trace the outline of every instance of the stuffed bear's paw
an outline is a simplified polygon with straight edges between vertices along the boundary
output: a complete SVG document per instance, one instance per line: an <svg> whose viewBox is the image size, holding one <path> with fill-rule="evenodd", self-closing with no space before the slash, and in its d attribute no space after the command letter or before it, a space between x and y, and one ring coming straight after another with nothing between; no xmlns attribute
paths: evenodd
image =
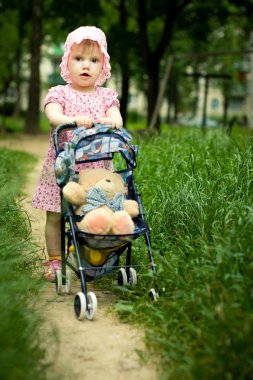
<svg viewBox="0 0 253 380"><path fill-rule="evenodd" d="M118 211L113 214L112 221L111 233L117 235L132 234L134 231L134 224L132 219L126 211L122 210L123 211Z"/></svg>
<svg viewBox="0 0 253 380"><path fill-rule="evenodd" d="M82 205L85 201L85 193L81 186L78 183L74 182L70 181L72 182L68 182L63 188L63 195L66 201L72 204L77 205Z"/></svg>
<svg viewBox="0 0 253 380"><path fill-rule="evenodd" d="M82 231L93 234L103 235L108 234L111 228L112 222L111 215L112 214L105 209L101 208L98 209L95 209L87 213L79 223L77 223L77 227Z"/></svg>
<svg viewBox="0 0 253 380"><path fill-rule="evenodd" d="M139 211L138 204L135 200L125 200L124 203L124 209L133 219L133 217L137 217L139 215Z"/></svg>

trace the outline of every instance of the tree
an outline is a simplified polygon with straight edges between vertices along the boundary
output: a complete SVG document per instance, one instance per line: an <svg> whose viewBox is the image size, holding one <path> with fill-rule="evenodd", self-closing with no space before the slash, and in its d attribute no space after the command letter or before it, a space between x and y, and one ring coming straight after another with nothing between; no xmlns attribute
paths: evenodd
<svg viewBox="0 0 253 380"><path fill-rule="evenodd" d="M70 31L81 25L96 25L104 30L107 36L114 74L114 66L120 72L121 88L121 109L124 119L126 119L130 79L134 81L147 96L148 110L147 121L150 123L158 95L159 88L169 56L173 54L177 57L182 53L189 53L189 58L185 58L180 64L176 58L172 66L178 77L184 66L190 64L198 68L208 67L206 57L193 57L192 53L207 51L213 47L211 43L215 30L229 22L229 16L233 15L232 25L236 23L236 28L241 27L246 35L252 22L252 0L244 0L243 4L238 0L172 0L113 0L109 2L105 0L83 1L76 8L72 0L61 2L57 0L32 0L33 13L32 20L32 29L29 20L29 0L10 0L0 4L0 29L1 33L0 48L0 53L3 57L0 63L1 74L0 81L0 93L5 94L9 86L15 84L18 91L20 74L19 63L27 52L26 40L31 36L31 71L29 87L29 107L26 119L26 132L35 133L38 129L39 107L39 95L40 85L39 80L40 46L42 42L57 43L63 42ZM171 81L171 86L178 85L178 81ZM228 42L222 39L219 46ZM8 39L4 39L3 35L8 35ZM180 104L179 96L176 104ZM42 7L44 16L42 21ZM159 128L159 121L155 127ZM205 20L205 28L202 21Z"/></svg>
<svg viewBox="0 0 253 380"><path fill-rule="evenodd" d="M148 107L147 122L150 123L155 107L159 88L160 70L161 60L166 52L168 51L173 34L173 30L178 17L191 1L189 0L166 1L166 2L161 1L153 2L149 2L149 7L147 7L147 0L137 0L137 17L139 28L140 51L141 51L144 64L146 69L147 79L147 91ZM151 38L148 32L149 26L148 24L156 20L159 13L162 19L162 23L160 26L160 33L155 44L152 45ZM159 121L155 127L159 128Z"/></svg>
<svg viewBox="0 0 253 380"><path fill-rule="evenodd" d="M32 5L32 27L31 50L30 79L29 82L28 108L26 116L26 120L25 129L27 133L33 134L39 132L39 124L40 102L40 63L41 53L42 31L42 12L43 0L33 0Z"/></svg>
<svg viewBox="0 0 253 380"><path fill-rule="evenodd" d="M205 78L207 88L209 82L220 88L223 93L224 102L223 119L224 124L226 124L229 99L234 90L239 84L237 67L245 64L246 52L248 48L249 38L249 30L247 26L252 18L253 4L249 2L245 2L243 6L238 6L237 1L231 1L229 4L217 5L215 14L211 14L205 29L209 32L203 35L200 27L196 20L197 15L204 17L206 9L199 6L195 16L194 27L188 25L188 34L194 43L192 47L192 53L188 54L188 58L185 56L185 62L193 68L193 74L200 74L195 76L195 83L198 83L198 77ZM203 121L205 112L203 109Z"/></svg>
<svg viewBox="0 0 253 380"><path fill-rule="evenodd" d="M115 78L119 72L121 82L120 101L120 108L124 124L126 123L127 115L127 109L129 93L130 79L132 75L131 64L131 56L133 52L132 42L133 38L133 34L129 29L129 7L128 0L118 0L108 3L107 1L101 0L100 2L102 9L102 15L99 19L101 24L106 26L101 28L103 28L107 36L107 38L112 65L112 74Z"/></svg>
<svg viewBox="0 0 253 380"><path fill-rule="evenodd" d="M127 113L127 108L129 92L130 77L129 58L129 53L123 50L124 49L121 42L120 46L120 50L121 54L120 53L119 61L121 69L122 76L121 105L121 112L124 124L126 123ZM119 41L126 41L127 37L128 12L127 11L127 0L121 0L119 5L119 9L121 32L120 36Z"/></svg>
<svg viewBox="0 0 253 380"><path fill-rule="evenodd" d="M243 5L237 0L228 1L226 0L207 0L203 2L202 0L137 0L136 18L138 25L139 47L146 76L147 86L148 111L147 120L149 125L154 110L159 88L159 82L162 78L162 68L170 53L177 55L179 51L173 51L173 42L177 34L183 31L187 33L190 43L188 52L192 53L200 49L207 52L210 44L208 37L213 30L214 25L227 23L229 16L234 15L234 20L237 19L237 26L243 25L243 21L252 13L252 0L246 0ZM159 130L159 119L156 126ZM205 27L203 27L203 20L205 20ZM207 58L203 57L202 62Z"/></svg>
<svg viewBox="0 0 253 380"><path fill-rule="evenodd" d="M30 5L28 2L17 0L18 22L17 20L18 28L18 42L16 50L16 57L15 74L16 96L16 101L14 110L14 114L13 114L16 119L20 116L21 98L21 85L23 81L22 74L22 68L23 58L27 51L27 43L28 37L26 33L26 29L27 25L30 25L31 12Z"/></svg>
<svg viewBox="0 0 253 380"><path fill-rule="evenodd" d="M0 96L5 97L13 79L15 71L16 54L15 53L18 47L18 40L17 19L18 19L16 10L12 10L7 8L8 9L1 9L0 18L0 36L1 34L0 43L0 73L1 71L0 80Z"/></svg>

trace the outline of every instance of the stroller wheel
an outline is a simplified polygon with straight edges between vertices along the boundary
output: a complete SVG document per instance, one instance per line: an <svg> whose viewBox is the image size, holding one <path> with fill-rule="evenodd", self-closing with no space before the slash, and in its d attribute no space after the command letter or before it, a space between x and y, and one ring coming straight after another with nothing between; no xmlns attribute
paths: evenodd
<svg viewBox="0 0 253 380"><path fill-rule="evenodd" d="M92 320L94 317L97 311L97 300L96 295L92 292L88 292L87 296L88 302L87 308L86 309L86 313L87 319Z"/></svg>
<svg viewBox="0 0 253 380"><path fill-rule="evenodd" d="M67 295L68 294L70 294L72 289L72 271L68 270L66 272L66 284L65 286Z"/></svg>
<svg viewBox="0 0 253 380"><path fill-rule="evenodd" d="M153 301L157 301L158 297L159 299L159 294L156 292L154 288L151 288L149 291L149 298Z"/></svg>
<svg viewBox="0 0 253 380"><path fill-rule="evenodd" d="M62 271L59 269L57 269L55 273L55 280L56 290L57 294L61 294L63 293L62 276Z"/></svg>
<svg viewBox="0 0 253 380"><path fill-rule="evenodd" d="M135 269L131 267L129 269L129 280L128 278L129 285L134 286L137 284L137 274Z"/></svg>
<svg viewBox="0 0 253 380"><path fill-rule="evenodd" d="M127 274L125 268L120 268L118 274L118 284L119 286L123 286L128 284Z"/></svg>
<svg viewBox="0 0 253 380"><path fill-rule="evenodd" d="M76 295L74 302L74 307L75 315L78 320L82 320L85 318L86 308L86 298L84 294L85 293L79 292Z"/></svg>

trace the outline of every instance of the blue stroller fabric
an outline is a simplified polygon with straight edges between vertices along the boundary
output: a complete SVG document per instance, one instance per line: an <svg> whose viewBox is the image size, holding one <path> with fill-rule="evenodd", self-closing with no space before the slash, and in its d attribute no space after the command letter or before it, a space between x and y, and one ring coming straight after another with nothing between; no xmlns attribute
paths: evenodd
<svg viewBox="0 0 253 380"><path fill-rule="evenodd" d="M133 145L128 145L131 140L131 135L124 129L113 129L108 125L104 125L96 124L93 128L87 129L84 127L80 127L73 130L73 135L72 139L64 144L64 149L58 155L55 162L55 169L56 181L59 186L66 184L70 180L76 180L75 171L75 164L79 164L83 162L91 161L95 161L103 159L113 159L113 153L120 152L125 159L132 168L136 168L136 158L138 151L138 147Z"/></svg>

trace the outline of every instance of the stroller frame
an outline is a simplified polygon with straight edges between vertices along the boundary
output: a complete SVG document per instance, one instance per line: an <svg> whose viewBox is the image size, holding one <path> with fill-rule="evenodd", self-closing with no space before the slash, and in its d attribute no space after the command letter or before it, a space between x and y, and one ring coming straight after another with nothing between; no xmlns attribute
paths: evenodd
<svg viewBox="0 0 253 380"><path fill-rule="evenodd" d="M149 290L149 297L155 301L159 296L157 272L152 251L151 244L150 230L145 218L145 212L140 193L137 188L134 178L133 171L136 166L136 155L134 147L129 145L127 141L113 130L108 129L110 126L95 124L98 132L93 135L93 139L100 138L109 138L119 139L130 154L130 160L123 154L122 150L114 150L113 153L107 152L108 158L89 158L78 163L97 161L107 159L113 160L114 153L121 153L125 161L127 168L116 172L126 177L128 182L129 199L133 199L138 203L139 211L138 217L133 219L137 228L132 235L95 235L78 230L77 226L78 218L74 211L74 207L63 198L62 189L69 180L73 180L69 175L69 168L67 168L67 176L59 183L61 199L61 252L62 268L56 271L55 277L56 291L59 295L64 292L70 294L72 286L72 278L73 272L80 281L81 287L81 291L76 294L74 302L74 309L75 315L78 320L83 320L85 317L90 320L94 319L97 309L97 301L95 293L88 291L87 283L96 279L107 275L117 269L119 269L118 276L118 286L129 285L134 286L137 282L137 275L133 265L131 265L132 259L132 246L133 240L143 235L145 239L150 267L153 273L154 287ZM82 251L83 247L100 250L111 249L109 256L102 265L92 265L86 260ZM62 132L67 130L76 129L77 125L72 123L58 126L55 130L54 135L54 142L56 154L56 160L63 151L60 147L59 139ZM76 149L79 143L91 137L87 136L80 139L74 150L74 156L72 159L76 165ZM120 265L120 260L122 255L126 250L126 258L124 266ZM99 132L100 127L107 128L106 132Z"/></svg>

